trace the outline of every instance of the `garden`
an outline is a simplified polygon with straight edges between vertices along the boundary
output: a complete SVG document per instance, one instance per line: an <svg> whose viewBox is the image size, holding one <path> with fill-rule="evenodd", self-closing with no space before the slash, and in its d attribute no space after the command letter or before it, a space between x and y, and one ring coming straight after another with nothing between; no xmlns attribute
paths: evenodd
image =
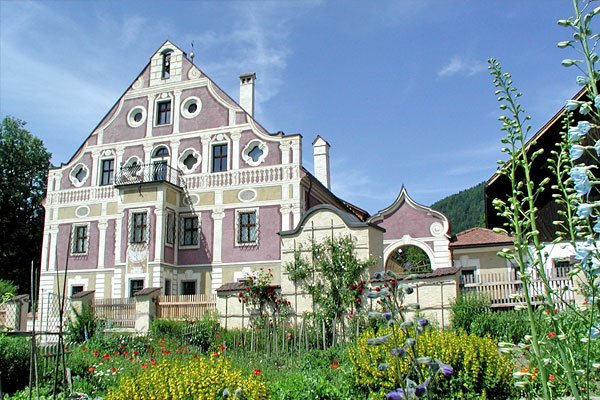
<svg viewBox="0 0 600 400"><path fill-rule="evenodd" d="M53 345L31 346L31 339L0 334L0 380L7 399L224 399L502 399L563 398L586 399L600 395L600 304L599 298L600 276L598 165L600 154L600 101L597 45L600 37L592 32L592 22L600 7L592 8L592 2L574 2L574 16L558 23L572 30L573 38L557 45L577 52L578 59L564 59L563 66L580 70L576 82L587 90L587 98L567 101L561 142L547 155L556 181L532 179L533 163L543 152L528 153L529 126L511 77L496 60L490 60L490 70L502 111L503 150L509 159L499 162L499 173L509 178L512 192L507 199L495 199L494 206L507 222L499 231L515 238L514 249L507 249L498 254L515 265L523 285L523 303L511 311L493 311L486 296L462 294L451 305L451 329L443 329L420 310L419 304L407 304L404 298L414 290L411 283L419 274L397 275L389 270L367 275L372 262L355 258L352 238L332 238L329 242L312 244L310 261L297 254L292 264L284 266L295 285L311 296L313 311L299 316L294 314L292 304L271 287L268 269L248 277L247 286L240 292L237 300L249 309L252 320L242 329L224 330L217 315L207 314L201 319L188 321L154 320L148 334L138 335L106 330L90 308L84 308L69 324L65 340ZM539 237L536 197L544 190L552 191L561 219L556 222L556 242L571 243L576 261L570 275L581 280L580 293L586 300L581 304L563 301L564 290L550 286L544 265L547 257ZM545 283L541 292L529 293L533 275Z"/></svg>

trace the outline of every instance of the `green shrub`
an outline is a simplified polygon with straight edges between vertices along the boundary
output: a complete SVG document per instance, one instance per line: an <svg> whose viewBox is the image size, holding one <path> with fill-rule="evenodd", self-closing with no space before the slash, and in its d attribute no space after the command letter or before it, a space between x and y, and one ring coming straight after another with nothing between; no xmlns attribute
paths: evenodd
<svg viewBox="0 0 600 400"><path fill-rule="evenodd" d="M2 298L4 294L9 294L11 295L6 297L11 297L18 294L18 286L13 283L12 281L0 279L0 298Z"/></svg>
<svg viewBox="0 0 600 400"><path fill-rule="evenodd" d="M74 343L81 343L93 337L99 329L99 324L95 317L94 311L91 305L85 304L82 308L81 312L77 312L74 308L72 311L75 316L74 320L69 320L67 324L68 326L68 341Z"/></svg>
<svg viewBox="0 0 600 400"><path fill-rule="evenodd" d="M453 330L463 330L468 333L471 333L471 324L477 317L483 314L488 314L490 311L489 302L488 298L480 294L474 293L466 293L458 297L452 302L450 311Z"/></svg>
<svg viewBox="0 0 600 400"><path fill-rule="evenodd" d="M199 348L203 351L214 350L221 345L217 339L217 335L221 330L221 329L217 315L212 313L205 313L202 319L191 324L185 337L188 343Z"/></svg>
<svg viewBox="0 0 600 400"><path fill-rule="evenodd" d="M28 385L29 381L29 370L31 343L29 340L21 337L11 337L0 335L0 376L3 391L9 394L21 389Z"/></svg>
<svg viewBox="0 0 600 400"><path fill-rule="evenodd" d="M185 322L175 320L167 319L154 319L151 324L150 331L151 335L155 338L181 338L183 334Z"/></svg>
<svg viewBox="0 0 600 400"><path fill-rule="evenodd" d="M522 342L525 336L530 334L530 330L529 319L526 311L508 311L504 312L493 312L482 314L475 317L470 326L470 333L483 337L488 335L499 341L518 343Z"/></svg>
<svg viewBox="0 0 600 400"><path fill-rule="evenodd" d="M440 331L429 329L419 336L416 345L416 350L419 355L435 358L453 367L454 372L449 378L439 374L430 386L431 398L440 399L476 399L480 398L502 400L513 398L516 394L512 375L514 366L511 360L499 354L496 342L489 338L482 338L462 332ZM366 344L367 338L375 337L387 332L382 330L376 335L371 331L364 331L347 352L355 370L355 383L373 398L383 398L384 394L397 388L396 358L390 352L393 346L393 340L380 346L370 346ZM401 375L419 381L407 356L399 359ZM387 363L391 366L385 371L379 371L378 366L383 363ZM398 342L404 342L405 338L401 337Z"/></svg>

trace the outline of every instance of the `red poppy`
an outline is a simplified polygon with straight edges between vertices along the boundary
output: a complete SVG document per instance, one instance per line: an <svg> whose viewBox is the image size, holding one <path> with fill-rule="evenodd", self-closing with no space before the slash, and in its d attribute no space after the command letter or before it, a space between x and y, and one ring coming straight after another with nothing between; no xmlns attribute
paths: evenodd
<svg viewBox="0 0 600 400"><path fill-rule="evenodd" d="M225 347L224 346L220 346L220 350L225 350Z"/></svg>
<svg viewBox="0 0 600 400"><path fill-rule="evenodd" d="M93 369L95 368L92 367L88 368L89 373L90 372L93 372L95 370Z"/></svg>
<svg viewBox="0 0 600 400"><path fill-rule="evenodd" d="M546 336L551 339L556 336L556 333L555 332L551 332Z"/></svg>
<svg viewBox="0 0 600 400"><path fill-rule="evenodd" d="M331 370L332 369L336 369L340 367L339 365L330 365Z"/></svg>
<svg viewBox="0 0 600 400"><path fill-rule="evenodd" d="M194 355L194 357L192 358L197 359L198 357L198 355Z"/></svg>
<svg viewBox="0 0 600 400"><path fill-rule="evenodd" d="M549 375L549 378L548 378L550 381L554 381L555 380L554 375Z"/></svg>
<svg viewBox="0 0 600 400"><path fill-rule="evenodd" d="M339 364L338 361L334 360L333 363L334 364L336 365Z"/></svg>
<svg viewBox="0 0 600 400"><path fill-rule="evenodd" d="M82 351L87 351L87 348L83 348Z"/></svg>
<svg viewBox="0 0 600 400"><path fill-rule="evenodd" d="M139 353L136 351L133 352L134 355L138 355Z"/></svg>
<svg viewBox="0 0 600 400"><path fill-rule="evenodd" d="M129 355L128 352L123 352L124 357L125 356Z"/></svg>
<svg viewBox="0 0 600 400"><path fill-rule="evenodd" d="M254 371L254 375L257 376L262 372L260 369L255 369Z"/></svg>
<svg viewBox="0 0 600 400"><path fill-rule="evenodd" d="M117 369L113 367L112 369L111 367L111 372L115 372L116 370Z"/></svg>

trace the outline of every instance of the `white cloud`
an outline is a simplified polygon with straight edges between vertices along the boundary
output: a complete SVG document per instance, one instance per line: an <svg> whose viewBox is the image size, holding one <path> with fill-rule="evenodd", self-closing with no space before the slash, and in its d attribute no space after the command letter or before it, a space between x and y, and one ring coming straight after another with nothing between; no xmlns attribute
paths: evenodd
<svg viewBox="0 0 600 400"><path fill-rule="evenodd" d="M486 70L487 68L486 64L468 57L453 56L449 62L438 72L438 76L443 77L451 76L457 74L465 75L470 76L475 74Z"/></svg>

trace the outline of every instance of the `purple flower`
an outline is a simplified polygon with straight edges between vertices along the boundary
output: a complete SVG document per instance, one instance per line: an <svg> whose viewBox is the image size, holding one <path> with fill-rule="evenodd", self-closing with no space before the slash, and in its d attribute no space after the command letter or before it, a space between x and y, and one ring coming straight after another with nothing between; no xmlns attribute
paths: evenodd
<svg viewBox="0 0 600 400"><path fill-rule="evenodd" d="M373 275L372 279L375 280L381 280L383 278L383 274L380 272L375 272Z"/></svg>
<svg viewBox="0 0 600 400"><path fill-rule="evenodd" d="M576 110L579 106L579 102L574 100L568 100L565 105L565 109L572 111Z"/></svg>
<svg viewBox="0 0 600 400"><path fill-rule="evenodd" d="M569 152L571 160L572 161L579 159L583 154L585 149L585 147L580 145L572 145L570 150Z"/></svg>
<svg viewBox="0 0 600 400"><path fill-rule="evenodd" d="M424 382L415 389L415 395L420 398L421 397L423 397L427 392L427 385L429 384L430 380L430 378L427 378Z"/></svg>
<svg viewBox="0 0 600 400"><path fill-rule="evenodd" d="M596 327L598 326L594 326L590 329L589 333L589 337L592 339L595 339L599 337L600 337L600 330Z"/></svg>
<svg viewBox="0 0 600 400"><path fill-rule="evenodd" d="M447 376L452 375L454 371L452 367L441 362L440 360L436 359L435 361L438 365L443 375Z"/></svg>
<svg viewBox="0 0 600 400"><path fill-rule="evenodd" d="M583 135L587 134L591 128L591 124L587 121L579 121L578 124L577 128L581 131Z"/></svg>
<svg viewBox="0 0 600 400"><path fill-rule="evenodd" d="M382 314L383 318L387 321L390 321L392 318L392 314L391 312L387 312Z"/></svg>
<svg viewBox="0 0 600 400"><path fill-rule="evenodd" d="M386 396L386 400L400 400L405 398L404 396L404 392L402 389L398 388L396 391L387 393Z"/></svg>
<svg viewBox="0 0 600 400"><path fill-rule="evenodd" d="M428 325L429 323L427 319L417 319L418 324L422 327L424 327Z"/></svg>
<svg viewBox="0 0 600 400"><path fill-rule="evenodd" d="M391 355L394 356L402 357L403 356L406 354L405 348L404 347L401 347L397 348L393 348L391 351Z"/></svg>
<svg viewBox="0 0 600 400"><path fill-rule="evenodd" d="M588 217L590 216L594 206L590 204L583 203L578 205L577 211L577 215L579 219L583 219Z"/></svg>

